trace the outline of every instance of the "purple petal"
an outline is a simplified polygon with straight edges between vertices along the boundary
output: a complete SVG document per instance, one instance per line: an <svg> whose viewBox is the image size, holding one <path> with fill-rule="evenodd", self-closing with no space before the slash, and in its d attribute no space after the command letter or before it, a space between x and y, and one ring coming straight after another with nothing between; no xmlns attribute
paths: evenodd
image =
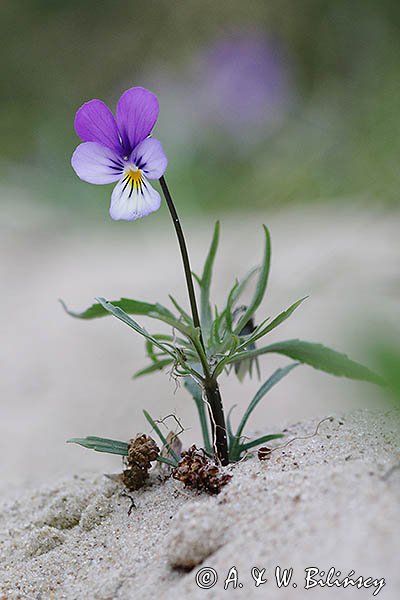
<svg viewBox="0 0 400 600"><path fill-rule="evenodd" d="M159 179L164 173L166 169L168 161L160 141L152 138L147 138L137 145L132 152L130 159L132 163L145 174L148 179Z"/></svg>
<svg viewBox="0 0 400 600"><path fill-rule="evenodd" d="M117 126L113 115L109 108L101 101L96 98L80 106L76 114L75 121L75 130L78 136L85 142L97 142L114 150L122 155L122 149L119 137Z"/></svg>
<svg viewBox="0 0 400 600"><path fill-rule="evenodd" d="M143 140L151 133L157 119L159 109L157 97L149 91L141 87L134 87L124 92L118 102L116 113L116 120L126 153L128 154Z"/></svg>
<svg viewBox="0 0 400 600"><path fill-rule="evenodd" d="M120 157L111 149L101 144L94 142L86 142L79 145L73 154L71 161L72 166L79 178L87 182L95 184L105 184L115 182L120 178L124 168L124 165Z"/></svg>
<svg viewBox="0 0 400 600"><path fill-rule="evenodd" d="M110 216L115 220L126 220L133 221L146 216L157 210L160 206L161 202L161 198L158 192L154 190L147 180L142 175L141 185L134 185L130 178L126 176L117 183L112 194L110 210Z"/></svg>

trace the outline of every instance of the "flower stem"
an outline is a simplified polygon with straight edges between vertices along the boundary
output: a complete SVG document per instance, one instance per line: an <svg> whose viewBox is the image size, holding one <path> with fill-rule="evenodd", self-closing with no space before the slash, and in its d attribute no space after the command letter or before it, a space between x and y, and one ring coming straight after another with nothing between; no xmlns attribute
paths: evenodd
<svg viewBox="0 0 400 600"><path fill-rule="evenodd" d="M201 329L200 328L200 320L196 300L190 264L189 257L183 232L176 209L175 208L171 195L164 177L162 176L159 180L176 232L180 248L184 268L192 315L194 327Z"/></svg>
<svg viewBox="0 0 400 600"><path fill-rule="evenodd" d="M223 466L229 463L226 428L222 400L216 378L211 377L207 360L206 355L197 305L189 257L183 232L178 215L166 182L163 175L159 180L175 229L177 236L182 258L188 292L192 315L194 327L199 329L200 334L199 339L201 348L198 351L203 367L205 379L204 382L204 389L211 412L211 423L215 438L216 451L217 457Z"/></svg>

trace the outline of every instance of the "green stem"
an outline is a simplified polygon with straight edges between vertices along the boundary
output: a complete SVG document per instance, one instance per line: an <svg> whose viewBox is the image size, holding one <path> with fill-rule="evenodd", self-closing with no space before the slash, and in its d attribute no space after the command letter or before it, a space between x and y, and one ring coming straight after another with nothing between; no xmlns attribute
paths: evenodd
<svg viewBox="0 0 400 600"><path fill-rule="evenodd" d="M160 177L159 181L171 216L177 236L182 258L192 315L194 327L199 329L199 343L196 348L200 358L203 368L205 377L204 384L204 389L212 415L211 423L213 431L215 434L216 454L222 465L226 465L229 461L228 454L228 446L225 421L222 400L216 378L211 378L206 355L195 294L192 275L188 253L182 227L170 193L164 177Z"/></svg>

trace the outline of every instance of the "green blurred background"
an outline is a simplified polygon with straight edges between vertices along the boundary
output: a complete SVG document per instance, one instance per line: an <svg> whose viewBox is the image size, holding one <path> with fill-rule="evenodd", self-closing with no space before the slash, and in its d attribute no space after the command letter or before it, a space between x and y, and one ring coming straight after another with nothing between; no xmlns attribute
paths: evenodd
<svg viewBox="0 0 400 600"><path fill-rule="evenodd" d="M168 177L192 211L221 213L221 209L255 208L308 202L349 201L392 205L398 203L400 140L399 72L400 66L400 4L395 0L299 0L264 1L212 0L176 2L167 1L35 0L3 0L0 5L2 50L1 55L1 129L0 168L4 184L29 189L30 199L88 211L93 215L104 214L104 205L108 205L109 187L99 188L78 182L68 163L77 141L73 128L74 113L81 103L94 97L103 99L114 109L116 100L127 87L143 84L159 95L161 111L156 134L161 138L170 159Z"/></svg>

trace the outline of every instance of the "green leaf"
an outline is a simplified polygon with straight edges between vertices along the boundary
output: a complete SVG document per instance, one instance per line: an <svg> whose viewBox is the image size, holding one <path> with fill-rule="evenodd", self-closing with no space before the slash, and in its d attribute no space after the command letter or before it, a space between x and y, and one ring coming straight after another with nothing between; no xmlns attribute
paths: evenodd
<svg viewBox="0 0 400 600"><path fill-rule="evenodd" d="M157 462L163 463L168 465L172 467L176 467L177 465L177 463L176 462L165 457L159 455L156 459Z"/></svg>
<svg viewBox="0 0 400 600"><path fill-rule="evenodd" d="M245 325L247 324L261 303L267 287L268 279L270 269L271 251L271 243L269 231L265 225L263 225L265 236L265 241L264 256L255 292L251 301L247 309L241 318L240 318L235 330L236 333L240 333Z"/></svg>
<svg viewBox="0 0 400 600"><path fill-rule="evenodd" d="M208 454L212 454L213 451L212 446L210 439L208 423L207 419L206 404L203 399L202 388L191 378L187 376L184 380L184 386L190 394L195 402L199 417L202 433L203 438L204 448Z"/></svg>
<svg viewBox="0 0 400 600"><path fill-rule="evenodd" d="M242 418L236 433L236 438L240 439L244 428L251 414L261 400L271 389L275 385L282 379L291 371L296 367L297 367L299 363L293 363L285 367L277 369L267 380L259 389L249 404Z"/></svg>
<svg viewBox="0 0 400 600"><path fill-rule="evenodd" d="M160 439L162 443L167 449L169 453L173 458L175 462L174 466L177 466L180 460L177 454L174 450L170 445L158 426L149 413L145 410L142 411L146 419L149 423L154 431L156 432Z"/></svg>
<svg viewBox="0 0 400 600"><path fill-rule="evenodd" d="M193 277L199 286L200 288L202 284L201 278L196 274L196 273L192 271L191 273Z"/></svg>
<svg viewBox="0 0 400 600"><path fill-rule="evenodd" d="M126 456L128 455L128 443L111 439L94 436L88 436L84 438L72 438L68 440L67 439L67 443L74 443L82 446L86 448L101 452Z"/></svg>
<svg viewBox="0 0 400 600"><path fill-rule="evenodd" d="M213 236L207 257L204 266L202 276L200 282L200 301L201 321L202 327L207 333L210 329L212 320L212 314L210 300L210 291L213 267L219 242L220 225L218 220L215 225Z"/></svg>
<svg viewBox="0 0 400 600"><path fill-rule="evenodd" d="M275 385L293 369L299 364L297 363L293 363L285 367L277 369L259 389L249 404L241 420L236 433L233 437L233 442L230 448L230 459L234 462L240 459L240 457L244 449L247 449L246 444L240 443L244 428L251 414L258 404L271 388Z"/></svg>
<svg viewBox="0 0 400 600"><path fill-rule="evenodd" d="M126 314L141 315L160 320L172 326L186 335L187 329L168 309L159 303L153 304L126 298L122 298L108 303L120 309ZM106 308L101 302L94 304L82 312L77 312L69 310L64 302L61 299L60 302L67 313L76 318L89 320L106 316L112 312Z"/></svg>
<svg viewBox="0 0 400 600"><path fill-rule="evenodd" d="M241 295L244 291L252 277L258 272L260 271L260 267L257 266L252 269L244 276L242 280L239 281L239 284L236 289L233 295L232 300L232 305L233 305L237 302Z"/></svg>
<svg viewBox="0 0 400 600"><path fill-rule="evenodd" d="M149 366L137 371L133 376L134 379L138 378L142 376L150 374L161 370L175 362L170 358L162 360L159 360L155 362L150 365Z"/></svg>
<svg viewBox="0 0 400 600"><path fill-rule="evenodd" d="M268 442L277 439L284 437L284 434L269 434L260 437L249 442L242 444L239 446L240 454L244 451L250 449L254 447Z"/></svg>
<svg viewBox="0 0 400 600"><path fill-rule="evenodd" d="M166 353L163 349L161 352L158 347L159 352L157 354L154 347L153 342L146 338L145 345L146 352L148 356L153 362L157 362L160 357L164 357ZM167 334L153 334L152 337L158 341L171 342L172 344L174 337Z"/></svg>
<svg viewBox="0 0 400 600"><path fill-rule="evenodd" d="M180 314L182 318L188 325L193 326L193 321L189 314L181 307L174 297L170 294L169 293L169 297L171 301Z"/></svg>
<svg viewBox="0 0 400 600"><path fill-rule="evenodd" d="M226 308L224 312L226 327L228 334L231 334L233 330L233 308L234 296L235 292L239 285L239 282L236 280L228 296Z"/></svg>
<svg viewBox="0 0 400 600"><path fill-rule="evenodd" d="M263 337L274 329L281 324L290 317L293 313L302 303L302 302L308 298L308 296L306 296L292 304L289 308L282 312L269 323L266 327L262 328L258 327L253 335L249 336L246 340L241 346L241 348L244 348L251 343L253 343L259 339Z"/></svg>
<svg viewBox="0 0 400 600"><path fill-rule="evenodd" d="M236 405L233 405L227 414L226 421L226 429L228 437L229 454L229 458L230 462L233 462L232 455L232 450L234 447L236 439L234 433L233 435L233 431L231 423L231 415Z"/></svg>
<svg viewBox="0 0 400 600"><path fill-rule="evenodd" d="M222 318L222 315L219 315L218 309L216 305L215 307L215 317L211 327L210 334L209 343L209 347L217 346L221 343L219 331Z"/></svg>
<svg viewBox="0 0 400 600"><path fill-rule="evenodd" d="M122 298L119 300L111 301L111 304L122 309L126 314L144 315L148 315L151 313L156 313L160 311L169 313L168 309L159 305L126 298ZM94 304L84 311L81 312L71 311L61 299L60 301L63 307L68 314L74 317L82 319L93 319L106 316L110 313L99 303ZM169 314L173 317L172 313Z"/></svg>
<svg viewBox="0 0 400 600"><path fill-rule="evenodd" d="M103 298L98 296L97 301L102 305L104 309L111 313L120 320L126 324L148 340L150 341L157 347L174 358L175 360L175 355L168 347L164 345L160 342L154 337L149 334L146 330L135 321L128 316L121 308L115 306Z"/></svg>
<svg viewBox="0 0 400 600"><path fill-rule="evenodd" d="M294 339L281 342L278 342L262 348L241 352L226 360L226 364L231 364L246 358L250 358L264 354L271 353L276 353L284 355L292 359L333 375L345 377L356 380L372 382L380 385L384 385L384 380L365 366L352 360L346 355L316 343ZM221 363L219 363L218 370L220 369Z"/></svg>

